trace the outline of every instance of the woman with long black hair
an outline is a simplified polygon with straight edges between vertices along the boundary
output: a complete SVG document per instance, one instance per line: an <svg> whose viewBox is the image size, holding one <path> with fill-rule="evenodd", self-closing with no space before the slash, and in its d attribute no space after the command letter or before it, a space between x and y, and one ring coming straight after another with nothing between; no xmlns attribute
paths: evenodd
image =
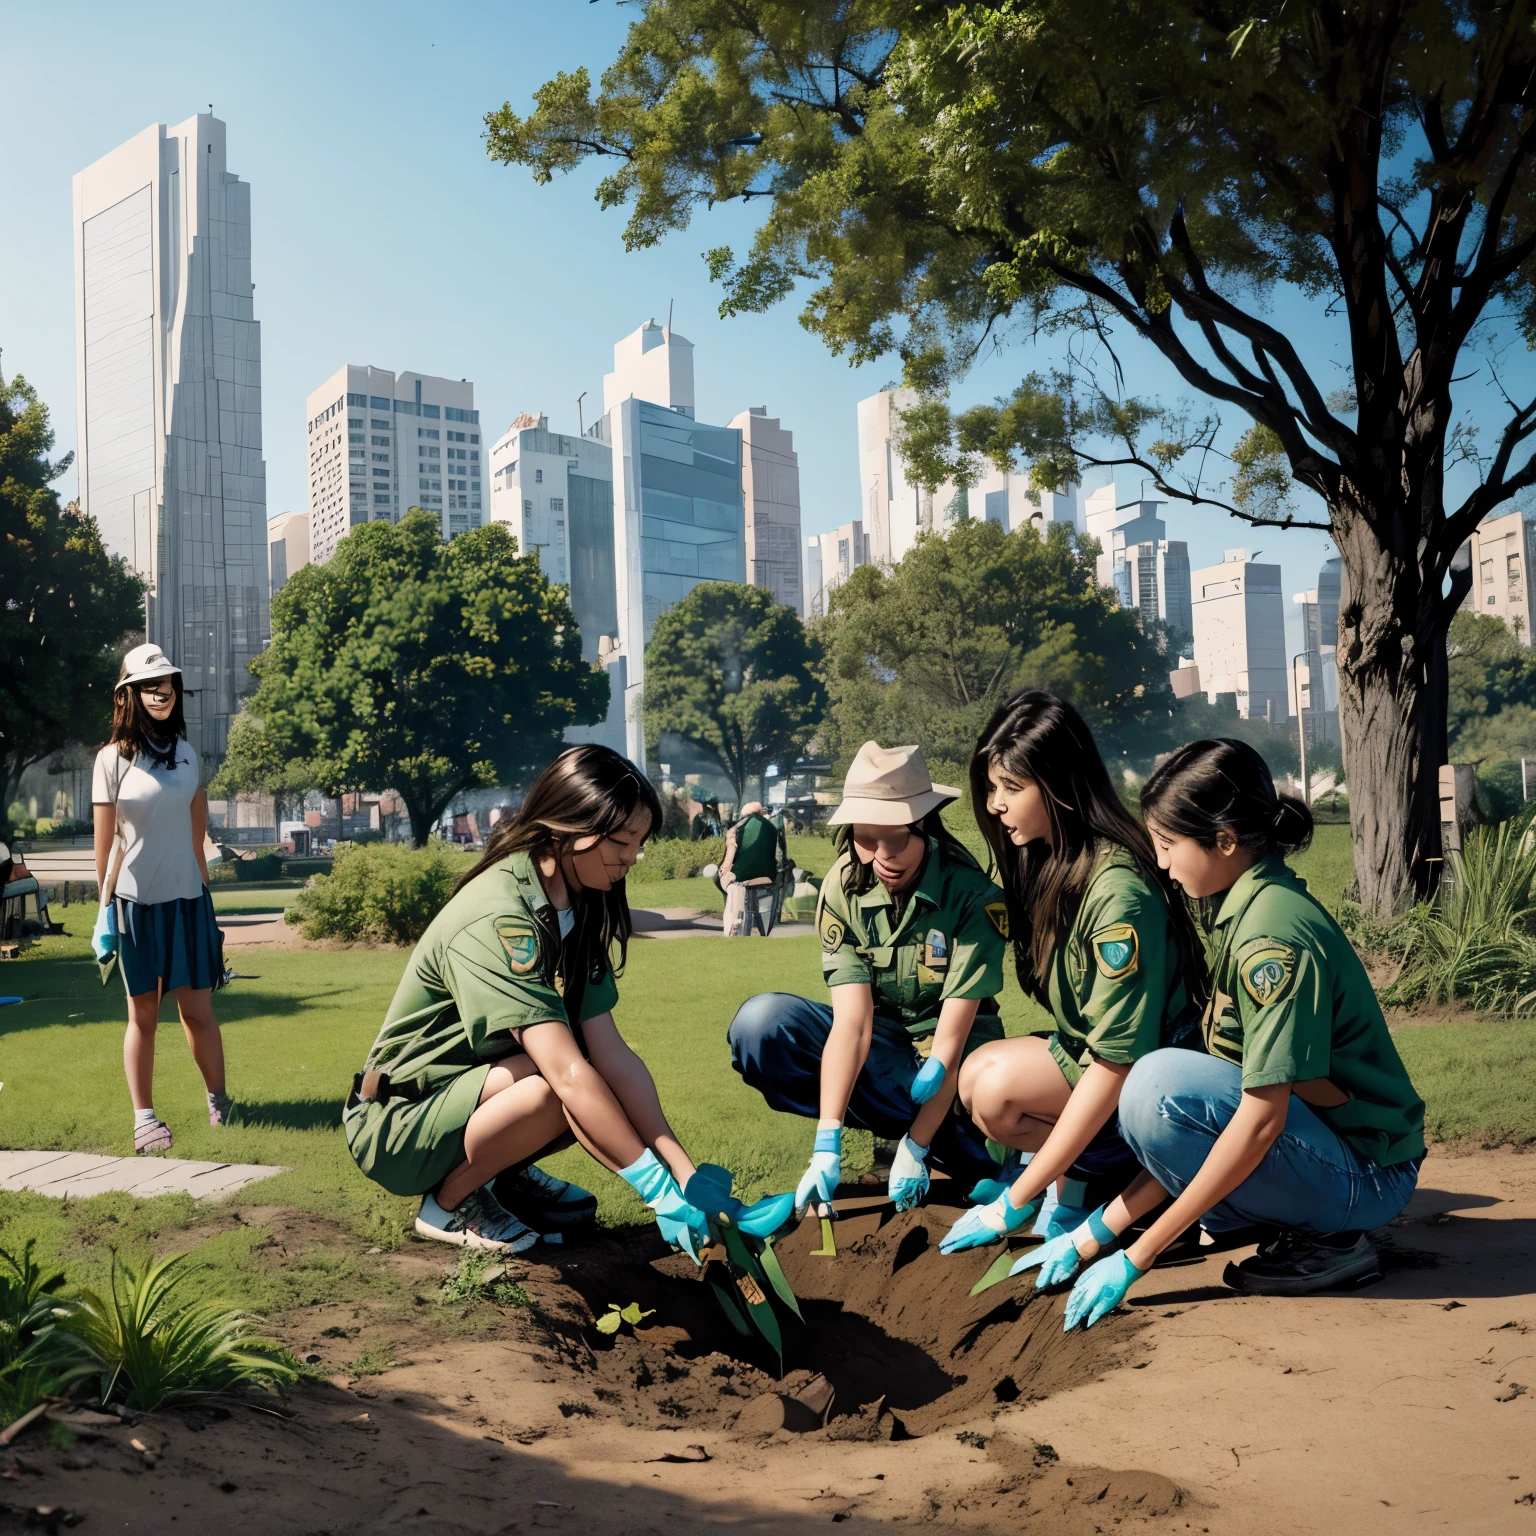
<svg viewBox="0 0 1536 1536"><path fill-rule="evenodd" d="M152 643L128 651L115 688L111 740L95 757L92 788L96 869L101 902L92 942L97 959L105 963L115 956L127 992L128 1024L124 1045L124 1067L135 1115L134 1143L137 1154L170 1151L173 1133L153 1108L153 1082L157 1026L163 999L174 998L192 1054L205 1084L210 1125L227 1125L232 1109L226 1090L223 1042L210 1000L223 979L222 939L213 910L204 850L208 810L199 755L187 740L180 670Z"/></svg>
<svg viewBox="0 0 1536 1536"><path fill-rule="evenodd" d="M1053 1241L1025 1256L1019 1267L1040 1264L1042 1285L1063 1279L1105 1242L1104 1209L1090 1210L1088 1193L1132 1185L1140 1169L1115 1126L1121 1091L1134 1062L1193 1027L1204 988L1203 955L1190 914L1160 871L1146 830L1119 799L1088 727L1072 704L1044 690L1024 690L1002 704L980 737L970 767L973 812L998 865L1020 986L1051 1013L1055 1032L1000 1041L975 1052L960 1076L960 1097L967 1111L989 1138L1011 1149L1012 1184L959 1220L940 1245L947 1253L997 1241L1038 1214L1034 1231Z"/></svg>
<svg viewBox="0 0 1536 1536"><path fill-rule="evenodd" d="M1142 791L1142 809L1160 864L1188 897L1217 904L1211 931L1211 990L1203 1025L1207 1054L1154 1050L1132 1068L1119 1103L1122 1132L1143 1166L1175 1200L1141 1235L1082 1274L1068 1302L1067 1325L1091 1324L1117 1305L1162 1251L1198 1219L1213 1234L1258 1227L1271 1234L1254 1255L1226 1268L1226 1284L1249 1294L1298 1295L1362 1283L1380 1275L1379 1257L1366 1233L1397 1217L1413 1193L1424 1152L1424 1108L1397 1051L1364 965L1339 926L1284 861L1310 841L1313 817L1300 799L1278 793L1262 756L1244 741L1222 739L1191 742L1160 764Z"/></svg>
<svg viewBox="0 0 1536 1536"><path fill-rule="evenodd" d="M772 1108L818 1120L812 1157L795 1195L796 1210L830 1201L841 1179L842 1133L845 1123L899 1141L887 1187L899 1210L915 1206L929 1187L929 1160L968 1189L999 1171L974 1126L953 1111L961 1064L972 1050L1003 1035L997 1010L1006 924L1001 893L941 820L941 808L959 792L932 782L918 746L881 748L874 741L864 743L846 777L843 799L832 817L838 854L822 885L817 917L829 1003L784 993L761 993L742 1004L728 1030L733 1065Z"/></svg>
<svg viewBox="0 0 1536 1536"><path fill-rule="evenodd" d="M343 1113L348 1146L361 1171L392 1193L423 1197L414 1228L423 1237L452 1244L517 1252L536 1242L540 1233L503 1207L491 1184L507 1170L527 1169L574 1134L600 1163L623 1176L652 1209L667 1240L695 1255L708 1236L706 1217L680 1191L696 1169L664 1115L650 1072L619 1034L612 1016L631 929L624 881L663 814L654 789L635 766L605 746L583 745L566 749L537 779L520 808L493 829L484 853L419 941ZM565 1207L591 1206L587 1192L544 1176L537 1191L556 1225Z"/></svg>

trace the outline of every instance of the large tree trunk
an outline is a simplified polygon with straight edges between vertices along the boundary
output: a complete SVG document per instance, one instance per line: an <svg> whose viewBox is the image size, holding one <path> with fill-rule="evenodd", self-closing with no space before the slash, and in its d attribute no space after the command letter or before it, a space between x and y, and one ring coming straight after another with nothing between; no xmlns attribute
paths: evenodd
<svg viewBox="0 0 1536 1536"><path fill-rule="evenodd" d="M1386 918L1432 891L1440 869L1441 845L1437 772L1447 755L1447 670L1444 639L1454 605L1446 599L1433 563L1427 572L1419 562L1437 558L1428 541L1389 548L1356 508L1334 508L1334 532L1347 577L1339 615L1339 697L1355 869L1360 905ZM1406 519L1376 519L1376 524L1402 530Z"/></svg>

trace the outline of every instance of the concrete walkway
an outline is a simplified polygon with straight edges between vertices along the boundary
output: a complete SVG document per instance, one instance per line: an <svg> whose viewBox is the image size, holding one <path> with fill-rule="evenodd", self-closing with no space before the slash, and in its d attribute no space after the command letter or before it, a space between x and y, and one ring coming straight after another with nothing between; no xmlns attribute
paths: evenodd
<svg viewBox="0 0 1536 1536"><path fill-rule="evenodd" d="M11 1191L27 1190L55 1197L81 1198L110 1191L123 1191L142 1197L184 1191L198 1198L222 1196L257 1181L287 1170L277 1166L203 1162L154 1156L118 1157L59 1151L0 1150L0 1189Z"/></svg>

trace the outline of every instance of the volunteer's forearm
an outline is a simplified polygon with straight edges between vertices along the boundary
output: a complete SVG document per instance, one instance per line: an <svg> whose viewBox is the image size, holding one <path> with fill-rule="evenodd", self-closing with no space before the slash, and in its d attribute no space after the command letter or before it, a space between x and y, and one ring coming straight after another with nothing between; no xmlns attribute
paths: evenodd
<svg viewBox="0 0 1536 1536"><path fill-rule="evenodd" d="M116 817L115 806L108 804L94 804L93 809L94 835L94 852L98 889L101 900L105 901L108 894L106 887L110 857L116 830Z"/></svg>
<svg viewBox="0 0 1536 1536"><path fill-rule="evenodd" d="M642 1059L621 1040L611 1056L599 1064L602 1076L614 1093L630 1124L643 1142L652 1147L672 1171L681 1186L696 1169L672 1128L661 1106L653 1078Z"/></svg>
<svg viewBox="0 0 1536 1536"><path fill-rule="evenodd" d="M930 1058L942 1061L946 1068L944 1081L938 1092L919 1108L909 1134L919 1146L928 1146L950 1110L958 1087L960 1059L979 1006L978 1000L952 999L943 1003L936 1026Z"/></svg>
<svg viewBox="0 0 1536 1536"><path fill-rule="evenodd" d="M1107 1121L1116 1113L1119 1098L1129 1067L1092 1060L1074 1088L1061 1115L1044 1143L1013 1184L1009 1197L1016 1208L1020 1208L1069 1171Z"/></svg>
<svg viewBox="0 0 1536 1536"><path fill-rule="evenodd" d="M566 1025L556 1022L526 1027L522 1033L523 1047L566 1109L600 1151L619 1168L631 1166L642 1154L646 1146L610 1087L596 1070L579 1053Z"/></svg>
<svg viewBox="0 0 1536 1536"><path fill-rule="evenodd" d="M1104 1218L1106 1225L1118 1235L1123 1233L1167 1198L1167 1192L1151 1174L1142 1170L1125 1190L1105 1207Z"/></svg>
<svg viewBox="0 0 1536 1536"><path fill-rule="evenodd" d="M208 807L206 790L200 788L195 795L191 808L191 817L194 851L204 887L208 886L210 882L206 858L205 848L208 820Z"/></svg>
<svg viewBox="0 0 1536 1536"><path fill-rule="evenodd" d="M855 1083L867 1060L873 1031L873 994L866 984L836 986L832 989L833 1023L823 1052L821 1064L819 1106L822 1120L844 1121Z"/></svg>
<svg viewBox="0 0 1536 1536"><path fill-rule="evenodd" d="M1257 1167L1284 1127L1290 1085L1280 1085L1279 1089L1246 1090L1232 1119L1217 1139L1200 1170L1170 1207L1126 1252L1132 1263L1144 1270L1191 1225L1242 1184Z"/></svg>

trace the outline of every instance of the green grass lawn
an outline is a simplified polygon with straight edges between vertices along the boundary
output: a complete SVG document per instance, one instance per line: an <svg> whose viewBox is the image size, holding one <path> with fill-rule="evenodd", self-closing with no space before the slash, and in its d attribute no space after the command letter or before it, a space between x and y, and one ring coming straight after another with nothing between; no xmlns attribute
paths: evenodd
<svg viewBox="0 0 1536 1536"><path fill-rule="evenodd" d="M383 1282L359 1249L396 1247L406 1237L414 1203L384 1194L355 1171L339 1131L339 1108L404 968L404 950L251 948L238 951L238 968L258 975L217 995L233 1094L247 1109L247 1122L215 1133L207 1125L201 1085L176 1022L162 1023L155 1105L175 1131L177 1156L271 1164L289 1169L212 1209L175 1196L140 1202L117 1194L64 1205L40 1196L0 1193L0 1246L13 1249L34 1235L42 1251L99 1283L115 1247L194 1246L207 1265L204 1288L261 1311L360 1291ZM763 989L823 995L815 938L736 942L702 938L633 943L616 1014L621 1030L651 1066L670 1117L695 1158L731 1166L746 1197L794 1187L811 1139L807 1123L770 1111L731 1071L725 1030L739 1003ZM28 1001L0 1009L0 1145L123 1154L131 1151L131 1115L120 1063L125 1010L120 982L101 988L82 926L75 936L45 940L0 969L0 993L22 993ZM1536 1141L1536 1033L1529 1025L1468 1023L1400 1029L1395 1037L1428 1108L1431 1136ZM264 1231L234 1219L240 1211L278 1205L339 1221L355 1237L289 1258L254 1258ZM550 1161L553 1170L597 1189L606 1221L638 1220L644 1214L628 1187L573 1148ZM1326 827L1297 865L1330 906L1347 880L1347 828ZM649 884L635 891L636 904L700 906L712 884L691 880ZM1040 1027L1045 1018L1008 980L1003 999L1005 1023L1012 1034ZM845 1165L853 1173L868 1164L868 1138L853 1135ZM240 887L227 894L273 905L288 892Z"/></svg>
<svg viewBox="0 0 1536 1536"><path fill-rule="evenodd" d="M211 888L215 911L222 913L255 913L284 911L302 892L305 881L286 880L277 882L217 884Z"/></svg>

